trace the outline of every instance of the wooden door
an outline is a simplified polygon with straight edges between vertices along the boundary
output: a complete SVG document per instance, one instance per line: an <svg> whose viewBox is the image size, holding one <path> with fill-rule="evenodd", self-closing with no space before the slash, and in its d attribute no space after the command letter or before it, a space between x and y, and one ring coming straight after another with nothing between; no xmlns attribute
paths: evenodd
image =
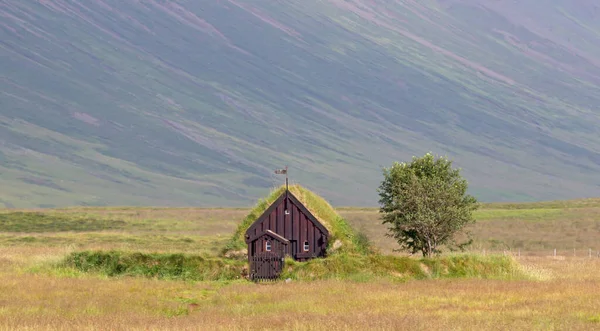
<svg viewBox="0 0 600 331"><path fill-rule="evenodd" d="M270 251L266 251L264 252L260 252L251 257L250 278L255 281L266 280L273 280L278 278L282 271L284 263L284 259L282 254Z"/></svg>

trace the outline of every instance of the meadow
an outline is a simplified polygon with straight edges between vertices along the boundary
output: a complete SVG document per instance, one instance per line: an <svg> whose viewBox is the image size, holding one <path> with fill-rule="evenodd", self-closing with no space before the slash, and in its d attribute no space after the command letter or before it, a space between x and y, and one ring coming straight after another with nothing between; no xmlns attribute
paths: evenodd
<svg viewBox="0 0 600 331"><path fill-rule="evenodd" d="M212 281L158 279L154 277L111 276L104 273L92 273L68 267L56 267L70 254L85 251L113 251L142 253L178 254L183 253L210 259L217 256L250 209L153 208L74 208L43 210L0 210L0 329L90 330L119 329L241 329L331 330L358 329L496 330L500 329L554 330L558 329L585 330L600 328L600 304L598 238L600 227L600 199L514 204L486 204L476 213L477 223L470 227L474 241L469 254L474 256L507 255L520 267L522 277L429 277L394 281L387 278L299 280L269 284L255 284L243 279ZM408 254L393 251L397 244L386 237L375 208L336 208L355 229L363 231L381 252L394 256L404 256Z"/></svg>

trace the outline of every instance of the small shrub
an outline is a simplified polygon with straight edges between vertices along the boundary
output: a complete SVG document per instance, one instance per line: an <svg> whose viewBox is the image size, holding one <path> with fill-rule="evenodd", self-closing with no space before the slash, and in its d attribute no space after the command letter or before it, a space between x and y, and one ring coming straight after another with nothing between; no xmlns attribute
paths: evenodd
<svg viewBox="0 0 600 331"><path fill-rule="evenodd" d="M356 234L353 239L354 244L357 249L357 251L363 254L367 254L374 253L374 249L371 242L368 237L364 232L360 231L359 230Z"/></svg>

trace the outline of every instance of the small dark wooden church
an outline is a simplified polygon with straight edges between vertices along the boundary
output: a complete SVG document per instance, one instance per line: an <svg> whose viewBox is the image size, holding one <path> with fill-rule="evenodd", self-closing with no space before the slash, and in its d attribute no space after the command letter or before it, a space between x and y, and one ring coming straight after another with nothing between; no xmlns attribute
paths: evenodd
<svg viewBox="0 0 600 331"><path fill-rule="evenodd" d="M312 258L325 256L329 236L329 232L317 219L291 192L286 189L247 230L245 234L245 241L248 246L248 257L251 264L259 257L273 257L282 263L283 257L287 255L298 261L305 261Z"/></svg>

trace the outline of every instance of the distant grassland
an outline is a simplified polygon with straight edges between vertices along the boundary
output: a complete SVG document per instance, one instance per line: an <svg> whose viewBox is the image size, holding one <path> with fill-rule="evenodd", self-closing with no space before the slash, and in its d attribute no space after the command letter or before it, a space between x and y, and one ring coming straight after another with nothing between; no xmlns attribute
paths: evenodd
<svg viewBox="0 0 600 331"><path fill-rule="evenodd" d="M396 245L386 234L375 208L338 208L338 212L357 229L365 232L378 248L395 256L352 258L344 255L304 264L288 261L283 275L293 281L260 286L236 277L244 267L239 261L225 262L216 256L250 209L152 208L76 208L45 210L1 210L0 216L0 329L36 329L55 330L67 328L93 330L116 329L204 329L208 330L287 329L293 330L400 329L446 330L451 329L554 329L587 330L600 327L599 257L587 257L588 247L598 251L596 243L600 230L600 200L580 201L515 205L505 204L484 205L476 214L478 221L471 229L475 242L472 251L501 254L484 257L480 255L446 256L442 259L425 261L401 256L407 254L392 252ZM504 249L511 249L514 256L519 246L523 255L513 260L501 255ZM548 257L554 247L558 249L558 257ZM391 273L393 278L379 277Z"/></svg>
<svg viewBox="0 0 600 331"><path fill-rule="evenodd" d="M226 243L239 224L249 212L251 208L186 208L114 207L108 208L83 207L77 208L38 210L0 210L0 245L23 245L47 247L58 247L69 245L82 249L108 248L149 251L176 251L216 255ZM509 203L485 204L474 214L478 222L469 228L474 239L471 249L476 251L493 250L500 252L504 250L520 249L522 254L545 255L555 248L560 252L573 254L573 250L584 252L600 250L600 243L597 239L600 232L600 199L582 200L508 204ZM336 210L356 229L363 231L378 248L387 253L393 253L397 245L392 239L385 236L386 228L382 225L376 208L361 208L343 207Z"/></svg>
<svg viewBox="0 0 600 331"><path fill-rule="evenodd" d="M149 208L115 207L111 208L75 208L44 210L0 210L0 244L12 246L62 247L68 246L79 249L120 249L149 252L182 252L214 254L221 248L229 238L237 222L245 216L246 209Z"/></svg>

